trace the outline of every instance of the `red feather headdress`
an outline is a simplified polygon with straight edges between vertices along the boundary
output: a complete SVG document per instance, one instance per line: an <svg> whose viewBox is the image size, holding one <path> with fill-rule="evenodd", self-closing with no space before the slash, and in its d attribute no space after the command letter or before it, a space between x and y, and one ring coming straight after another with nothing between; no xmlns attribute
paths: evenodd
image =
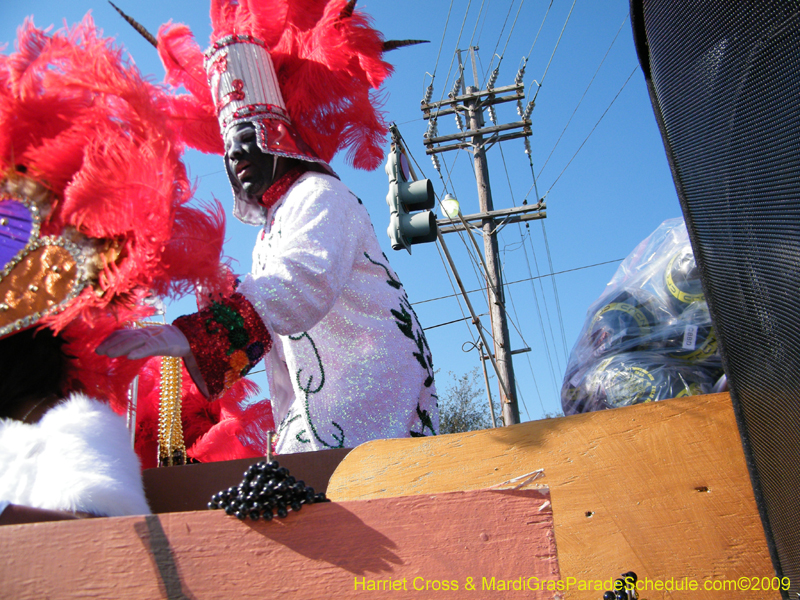
<svg viewBox="0 0 800 600"><path fill-rule="evenodd" d="M330 161L338 151L347 148L347 161L357 168L372 170L382 163L384 141L387 130L376 93L393 69L381 58L385 49L382 35L371 27L367 15L353 10L355 2L344 0L211 0L212 39L206 63L210 87L204 68L204 57L186 26L169 24L162 26L158 38L158 49L167 72L167 82L184 86L192 94L173 97L173 111L180 134L187 144L206 152L223 153L219 129L246 120L284 129L297 146L289 151L273 142L276 138L285 140L280 131L267 131L260 144L265 152L309 160ZM270 81L275 77L279 95L261 91L256 79ZM263 48L269 60L257 60L257 48ZM247 72L257 62L260 73Z"/></svg>
<svg viewBox="0 0 800 600"><path fill-rule="evenodd" d="M224 233L224 216L219 205L203 211L188 206L192 191L181 156L184 145L169 124L174 103L164 89L145 80L110 39L103 39L88 15L81 24L52 33L36 28L30 18L20 27L15 53L0 56L0 180L0 233L0 337L31 326L48 326L68 340L65 352L73 357L69 388L81 388L92 394L118 396L141 363L119 364L93 354L94 347L113 329L151 312L142 301L147 294L176 295L190 291L197 282L216 288ZM113 389L108 389L109 374L118 374Z"/></svg>

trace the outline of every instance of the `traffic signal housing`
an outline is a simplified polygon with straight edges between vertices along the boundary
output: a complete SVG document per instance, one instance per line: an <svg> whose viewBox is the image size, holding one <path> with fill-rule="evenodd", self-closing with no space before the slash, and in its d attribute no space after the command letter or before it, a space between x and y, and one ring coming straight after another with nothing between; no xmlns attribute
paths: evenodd
<svg viewBox="0 0 800 600"><path fill-rule="evenodd" d="M400 150L399 145L395 143L389 153L385 168L389 181L389 190L386 200L390 210L390 224L387 230L393 250L407 249L411 254L411 245L436 241L438 232L435 215L431 210L435 204L435 197L431 180L411 181L404 154Z"/></svg>

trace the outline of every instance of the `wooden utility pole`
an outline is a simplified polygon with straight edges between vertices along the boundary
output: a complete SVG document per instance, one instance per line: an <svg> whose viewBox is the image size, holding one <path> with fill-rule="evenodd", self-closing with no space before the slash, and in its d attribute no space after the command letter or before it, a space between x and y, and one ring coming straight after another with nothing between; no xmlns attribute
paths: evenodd
<svg viewBox="0 0 800 600"><path fill-rule="evenodd" d="M433 155L450 150L469 148L473 152L480 213L454 219L439 220L440 233L470 229L469 221L480 221L484 244L484 264L487 281L494 348L493 362L499 379L504 426L519 423L519 412L500 264L496 231L499 216L505 223L540 219L546 216L544 202L515 209L494 210L486 154L487 147L500 141L531 135L531 121L524 116L520 122L485 127L483 111L492 105L516 100L519 107L524 96L524 87L519 76L515 85L480 90L474 53L471 47L472 68L476 84L464 90L462 84L460 96L456 86L447 101L432 103L423 103L422 108L425 118L432 122L425 140L427 154ZM439 136L436 124L438 116L455 113L467 116L467 130L456 134ZM456 142L443 146L443 142ZM484 355L483 360L492 359Z"/></svg>
<svg viewBox="0 0 800 600"><path fill-rule="evenodd" d="M499 266L499 257L497 236L495 232L495 218L489 214L482 221L484 252L489 290L489 300L496 361L509 395L501 402L504 425L519 423L519 414L508 326L505 309L501 270ZM477 97L473 97L467 100L469 129L475 132L472 137L474 162L480 211L485 214L494 210L483 136L480 132L484 125L483 112ZM479 91L477 87L471 87L466 91L472 95Z"/></svg>

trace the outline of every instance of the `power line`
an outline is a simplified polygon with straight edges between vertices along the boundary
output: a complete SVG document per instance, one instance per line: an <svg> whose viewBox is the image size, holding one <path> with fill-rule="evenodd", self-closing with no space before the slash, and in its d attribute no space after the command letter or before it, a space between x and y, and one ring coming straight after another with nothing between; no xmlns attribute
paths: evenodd
<svg viewBox="0 0 800 600"><path fill-rule="evenodd" d="M572 114L566 124L559 137L540 170L539 177L548 163L558 145L580 106L583 100L588 92L605 60L610 52L624 25L629 15L626 14L617 32L599 64L594 74L577 104Z"/></svg>
<svg viewBox="0 0 800 600"><path fill-rule="evenodd" d="M437 242L436 246L445 271L454 293L451 297L455 296L457 299L458 305L467 329L471 339L475 344L475 338L472 330L466 322L469 317L466 317L463 306L461 305L460 294L457 293L445 260L444 256L442 256L442 250L439 244Z"/></svg>
<svg viewBox="0 0 800 600"><path fill-rule="evenodd" d="M557 314L562 336L562 342L564 350L565 362L568 360L568 352L566 344L566 339L562 315L556 282L554 276L551 281L556 302L556 306ZM544 223L542 219L541 225L548 263L551 274L553 271L553 266L551 253Z"/></svg>
<svg viewBox="0 0 800 600"><path fill-rule="evenodd" d="M508 296L510 300L515 319L509 318L509 319L523 342L524 347L530 347L526 341L520 329L515 322L515 320L519 320L515 304L510 289L508 291ZM536 389L539 402L543 412L545 412L541 396L533 369L529 360L528 363L530 371ZM530 413L524 400L524 396L522 394L521 389L517 384L517 391L526 413L530 419Z"/></svg>
<svg viewBox="0 0 800 600"><path fill-rule="evenodd" d="M484 73L484 88L486 85L487 77L490 69L491 69L496 53L498 47L507 23L511 10L513 9L514 1L509 5L509 10L507 14L496 44L492 54L489 66ZM504 46L503 50L499 56L498 64L496 68L498 69L502 61L509 42L525 0L521 0L516 14Z"/></svg>
<svg viewBox="0 0 800 600"><path fill-rule="evenodd" d="M225 173L224 169L216 171L197 176L196 179L202 179L206 177L223 173Z"/></svg>
<svg viewBox="0 0 800 600"><path fill-rule="evenodd" d="M443 46L444 41L447 29L454 0L451 0L445 24L443 31L439 49L437 55L437 57L432 77L431 85L435 79L437 68L438 70L438 64Z"/></svg>
<svg viewBox="0 0 800 600"><path fill-rule="evenodd" d="M552 327L552 321L549 314L549 310L544 289L542 283L543 277L538 266L538 261L532 239L528 238L533 259L533 263L538 276L530 278L531 288L536 306L543 338L547 354L554 386L556 386L555 370L553 367L552 357L547 339L547 329L549 329L554 351L556 346L555 338ZM533 282L538 279L539 288L544 306L547 327L545 327L545 321L542 317L536 287ZM529 275L532 275L530 260L527 249L523 245L525 258ZM558 354L555 354L555 360L559 370L561 369Z"/></svg>
<svg viewBox="0 0 800 600"><path fill-rule="evenodd" d="M500 58L498 64L502 61L505 52L516 24L523 5L525 0L521 0L518 10L516 14L507 38L506 43L502 52L501 53Z"/></svg>
<svg viewBox="0 0 800 600"><path fill-rule="evenodd" d="M638 68L638 66L635 66L628 77L619 90L586 137L562 171L551 185L545 194L546 197L569 166L583 147L616 100L624 89L631 78Z"/></svg>
<svg viewBox="0 0 800 600"><path fill-rule="evenodd" d="M474 27L468 46L471 47L475 36L480 19L482 13L485 5L486 0L482 0L478 15L476 19L475 27ZM488 15L488 10L487 13Z"/></svg>
<svg viewBox="0 0 800 600"><path fill-rule="evenodd" d="M531 285L545 349L545 353L553 382L554 387L557 387L555 371L553 367L553 355L550 350L550 346L547 340L547 332L545 328L545 321L542 317L540 304L534 283L531 280ZM552 327L552 321L550 317L547 298L540 280L539 282L543 303L554 352L557 345ZM501 145L500 149L512 202L516 206L512 187L503 150ZM562 340L564 340L563 330L563 323L557 289L554 284L554 296L557 306L557 313L562 332ZM532 275L530 261L520 227L519 231L523 244L524 255L529 275ZM534 246L532 240L528 237L537 273L540 274ZM559 357L557 351L555 357L558 370L561 370ZM550 257L549 246L545 235L544 237L548 258ZM531 173L536 183L532 167L532 162L529 154L529 160L531 164ZM550 259L550 270L552 274L552 263Z"/></svg>
<svg viewBox="0 0 800 600"><path fill-rule="evenodd" d="M490 62L489 68L491 68L493 60L496 55L497 48L498 48L509 17L512 9L513 9L514 1L512 1L509 7L507 14L500 32L495 46L492 52L492 58Z"/></svg>
<svg viewBox="0 0 800 600"><path fill-rule="evenodd" d="M422 328L425 331L443 326L470 320L473 318L470 316L464 316L463 318L441 323L427 327ZM476 317L486 316L490 313L480 313L482 314L476 315Z"/></svg>
<svg viewBox="0 0 800 600"><path fill-rule="evenodd" d="M476 278L479 281L483 280L488 288L490 286L488 274L484 268L483 261L479 253L477 260L473 254L473 249L472 245L468 244L464 235L472 235L471 231L458 231L459 238L464 245ZM447 165L447 161L443 158L445 170L447 171L450 182L453 189L453 194L457 197L451 175ZM462 152L456 152L452 167L455 168L455 163ZM475 168L473 163L469 163L473 173L473 177L475 177ZM444 181L440 172L440 178ZM418 164L415 159L415 164ZM445 184L445 191L447 189Z"/></svg>
<svg viewBox="0 0 800 600"><path fill-rule="evenodd" d="M456 49L457 49L460 44L461 37L463 33L463 31L470 8L472 0L469 0L465 13L461 28L459 32L458 38L456 42ZM457 50L454 50L453 54L446 78L446 82L448 82L456 56ZM440 101L443 101L446 90L446 85L442 87L442 93ZM441 107L437 108L437 114L432 118L438 118L438 113Z"/></svg>
<svg viewBox="0 0 800 600"><path fill-rule="evenodd" d="M422 121L426 120L422 117L419 117L419 118L407 120L407 121L396 123L396 125L400 126L416 122Z"/></svg>
<svg viewBox="0 0 800 600"><path fill-rule="evenodd" d="M573 0L573 2L562 29L542 77L536 92L534 95L534 102L538 94L539 90L540 90L553 59L562 38L564 32L569 21L575 5L576 0Z"/></svg>
<svg viewBox="0 0 800 600"><path fill-rule="evenodd" d="M557 386L552 356L548 342L541 312L541 308L535 287L532 283L532 291L534 295L536 310L544 343L545 353L554 387ZM509 192L512 200L512 204L516 207L516 202L503 150L501 145L500 150L507 182L509 187ZM521 240L529 275L532 275L529 258L524 244L525 240L521 226L518 229ZM542 289L542 302L548 315L548 323L550 322L546 296ZM530 360L527 361L533 377L535 378ZM533 245L531 240L531 247L533 251ZM555 339L553 343L555 348ZM538 271L538 263L537 265L537 273ZM512 299L512 307L513 305L513 297Z"/></svg>
<svg viewBox="0 0 800 600"><path fill-rule="evenodd" d="M484 16L484 20L480 30L478 33L478 37L475 43L478 45L480 44L480 40L482 35L482 32L489 14L489 11L487 10L485 15Z"/></svg>
<svg viewBox="0 0 800 600"><path fill-rule="evenodd" d="M481 266L472 254L472 248L466 241L463 236L472 234L468 231L464 232L460 231L459 236L467 251L468 256L474 272L478 281L484 280L488 283L488 274L480 275ZM420 171L420 174L424 176L424 171L412 153L407 144L404 144L407 152L411 159ZM437 242L437 248L449 279L450 275L444 258L442 255L442 250ZM450 176L446 161L444 162L445 169L448 173L448 177L455 193L454 185ZM454 165L460 153L457 153L452 164ZM459 299L459 306L464 317L464 312ZM451 279L451 287L455 293L455 288ZM398 132L401 142L403 139L402 134ZM444 185L444 179L440 171L439 173ZM471 336L472 338L472 330L468 327ZM488 307L488 299L487 301L487 309ZM448 187L445 184L445 189Z"/></svg>
<svg viewBox="0 0 800 600"><path fill-rule="evenodd" d="M525 64L528 61L537 41L541 31L549 13L553 3L553 0L551 0L546 11L536 36L528 53L528 54L524 60Z"/></svg>
<svg viewBox="0 0 800 600"><path fill-rule="evenodd" d="M527 282L537 279L541 279L554 276L587 269L614 263L620 262L624 259L616 259L602 262L566 270L550 273L543 275L535 276L504 283L505 286ZM411 303L412 305L416 305L460 296L457 292L453 294L432 298ZM475 293L485 291L485 288L480 287L472 290L468 290L467 293Z"/></svg>

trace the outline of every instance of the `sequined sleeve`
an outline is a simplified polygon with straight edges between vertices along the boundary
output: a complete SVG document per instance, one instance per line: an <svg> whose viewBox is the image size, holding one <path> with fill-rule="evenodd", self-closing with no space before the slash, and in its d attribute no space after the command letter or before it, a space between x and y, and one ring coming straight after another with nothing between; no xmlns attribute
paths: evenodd
<svg viewBox="0 0 800 600"><path fill-rule="evenodd" d="M272 344L271 337L262 321L248 300L236 292L230 297L217 301L212 301L208 307L198 313L179 317L173 324L181 330L189 341L193 353L209 392L213 396L233 385L236 381L245 376L270 348Z"/></svg>
<svg viewBox="0 0 800 600"><path fill-rule="evenodd" d="M289 192L283 205L276 210L268 240L258 242L254 258L253 271L247 275L237 289L251 302L271 333L279 335L291 335L310 330L329 313L347 284L352 281L355 258L363 249L363 234L372 228L367 213L359 204L359 200L339 181L331 177L312 173L304 175ZM263 251L259 253L259 244Z"/></svg>

